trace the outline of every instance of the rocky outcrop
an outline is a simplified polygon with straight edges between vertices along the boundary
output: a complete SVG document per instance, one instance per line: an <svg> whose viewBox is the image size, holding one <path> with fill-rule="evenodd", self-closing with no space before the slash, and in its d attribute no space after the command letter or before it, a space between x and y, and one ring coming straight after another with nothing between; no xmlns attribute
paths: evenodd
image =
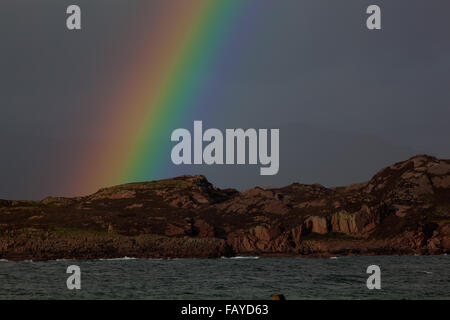
<svg viewBox="0 0 450 320"><path fill-rule="evenodd" d="M295 183L285 187L265 189L258 187L242 192L231 189L221 190L210 184L204 176L183 176L171 179L122 185L102 189L90 196L73 198L49 197L39 202L0 200L0 259L28 259L41 260L63 258L110 258L126 256L145 257L216 257L233 255L322 256L352 254L440 254L450 252L450 161L421 155L380 170L370 181L343 187L327 188L319 184L309 185Z"/></svg>
<svg viewBox="0 0 450 320"><path fill-rule="evenodd" d="M436 193L441 189L448 189L450 186L450 165L448 160L439 160L433 157L424 155L414 157L407 161L397 163L378 172L367 184L364 189L367 194L375 195L388 202L416 204L425 202L428 196Z"/></svg>
<svg viewBox="0 0 450 320"><path fill-rule="evenodd" d="M306 219L304 223L305 229L309 233L325 234L329 233L331 229L330 224L330 219L329 217L319 216L311 216Z"/></svg>
<svg viewBox="0 0 450 320"><path fill-rule="evenodd" d="M281 215L290 212L290 200L281 193L274 190L268 190L256 187L242 193L228 200L216 205L217 209L225 213L232 214L232 213L241 214L255 213L259 212L277 214Z"/></svg>

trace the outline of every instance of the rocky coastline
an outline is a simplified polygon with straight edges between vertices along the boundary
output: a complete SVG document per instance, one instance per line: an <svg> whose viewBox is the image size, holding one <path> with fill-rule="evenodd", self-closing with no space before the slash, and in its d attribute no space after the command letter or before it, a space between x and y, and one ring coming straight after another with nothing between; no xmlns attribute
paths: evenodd
<svg viewBox="0 0 450 320"><path fill-rule="evenodd" d="M328 188L318 184L310 185L296 183L280 188L253 188L243 192L232 189L217 189L203 176L184 176L163 180L121 185L102 189L90 196L70 198L49 197L39 201L0 200L0 259L12 260L97 259L129 257L144 258L212 258L237 256L320 257L351 255L379 255L446 254L450 252L450 161L421 155L380 170L370 181L344 187Z"/></svg>

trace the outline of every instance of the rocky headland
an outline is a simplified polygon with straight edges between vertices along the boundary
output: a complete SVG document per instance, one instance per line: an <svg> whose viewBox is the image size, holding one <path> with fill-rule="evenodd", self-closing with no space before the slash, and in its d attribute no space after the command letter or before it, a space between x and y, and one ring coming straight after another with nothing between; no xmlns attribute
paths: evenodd
<svg viewBox="0 0 450 320"><path fill-rule="evenodd" d="M370 181L344 187L328 188L318 184L308 185L295 183L281 188L255 188L242 192L232 189L219 189L210 184L204 176L183 176L171 179L121 185L102 189L90 196L71 198L48 197L40 201L22 201L0 200L0 259L16 260L85 259L130 257L151 258L212 258L224 256L315 256L403 254L442 254L450 252L450 161L422 155L393 165L378 172Z"/></svg>

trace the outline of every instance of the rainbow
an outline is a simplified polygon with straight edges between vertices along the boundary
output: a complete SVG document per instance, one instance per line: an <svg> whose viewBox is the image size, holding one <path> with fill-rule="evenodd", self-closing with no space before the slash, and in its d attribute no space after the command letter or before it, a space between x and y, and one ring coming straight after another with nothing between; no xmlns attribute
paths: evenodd
<svg viewBox="0 0 450 320"><path fill-rule="evenodd" d="M161 174L165 166L162 160L170 147L170 137L165 136L167 128L175 129L177 122L195 109L196 100L203 94L201 88L211 75L211 70L221 46L225 43L236 17L240 12L243 1L237 0L197 0L193 1L164 1L160 8L161 12L156 23L157 27L150 30L140 30L136 40L147 42L132 63L124 67L120 79L121 86L117 93L103 101L97 103L107 103L110 111L107 118L101 122L101 135L108 138L106 142L88 153L78 169L77 180L70 189L72 193L91 192L101 187L134 181L151 180Z"/></svg>

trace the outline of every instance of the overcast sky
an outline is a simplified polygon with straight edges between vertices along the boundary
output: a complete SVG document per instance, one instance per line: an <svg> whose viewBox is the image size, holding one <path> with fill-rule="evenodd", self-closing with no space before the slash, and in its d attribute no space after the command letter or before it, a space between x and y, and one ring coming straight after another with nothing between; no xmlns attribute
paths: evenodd
<svg viewBox="0 0 450 320"><path fill-rule="evenodd" d="M407 0L385 1L345 0L283 0L275 2L264 0L250 2L236 23L239 27L230 38L229 48L225 47L214 70L216 75L204 87L215 98L199 102L196 110L183 120L183 127L192 128L192 121L208 114L203 126L225 129L239 127L280 128L281 150L280 173L272 177L260 177L258 167L176 167L170 165L170 154L167 154L168 169L162 175L171 176L188 173L203 173L218 186L244 189L254 185L277 186L297 181L335 186L368 180L381 167L423 153L450 159L450 18L450 2L446 0ZM63 187L71 176L71 169L82 157L86 145L98 143L84 128L90 126L89 114L97 108L107 113L107 106L92 106L98 87L113 89L121 81L107 76L128 63L125 59L127 44L124 39L132 38L131 32L140 19L151 19L158 14L158 1L92 0L88 1L42 0L2 0L0 4L0 198L17 199L38 199L48 195L69 195ZM65 8L70 4L79 4L83 11L83 31L76 34L68 33L65 27ZM369 4L378 4L382 9L382 31L369 31L365 26L365 10Z"/></svg>

